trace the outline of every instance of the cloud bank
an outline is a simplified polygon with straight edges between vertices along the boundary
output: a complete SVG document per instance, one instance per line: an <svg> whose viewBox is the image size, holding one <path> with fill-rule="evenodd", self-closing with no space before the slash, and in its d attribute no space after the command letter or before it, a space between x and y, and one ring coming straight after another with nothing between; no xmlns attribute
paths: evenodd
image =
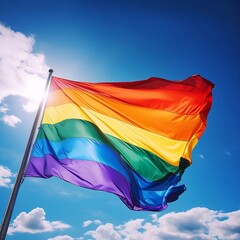
<svg viewBox="0 0 240 240"><path fill-rule="evenodd" d="M26 99L26 103L22 104L23 110L28 112L35 111L42 94L43 87L46 80L47 72L49 68L45 62L45 58L43 54L34 53L33 49L35 42L35 38L32 36L27 36L20 32L16 32L0 23L0 87L0 112L2 116L0 120L6 124L13 127L14 126L21 121L18 117L12 114L6 114L10 109L3 105L3 101L9 96L19 96Z"/></svg>
<svg viewBox="0 0 240 240"><path fill-rule="evenodd" d="M112 223L103 224L100 220L90 220L84 221L81 227L86 228L92 228L92 230L86 231L82 236L77 238L67 235L61 235L50 238L47 240L81 240L90 239L101 240L105 239L118 240L144 240L148 239L155 240L233 240L240 240L240 210L226 213L219 211L211 210L207 208L197 207L184 212L172 212L159 217L158 214L153 214L149 216L149 219L140 219L130 220L123 224L119 225L115 225ZM8 234L12 234L19 232L33 234L45 232L51 232L57 230L64 230L70 228L71 226L60 221L47 221L45 217L46 214L43 208L34 208L30 213L23 212L19 214L10 226Z"/></svg>
<svg viewBox="0 0 240 240"><path fill-rule="evenodd" d="M151 215L151 220L147 221L144 219L139 219L131 220L121 225L116 226L112 223L108 223L98 226L95 230L87 231L82 239L88 239L88 235L97 240L104 239L119 240L123 239L128 240L144 240L148 239L155 240L218 240L236 240L240 239L240 210L232 212L226 213L219 211L210 210L207 208L202 208L194 208L185 212L180 212L176 213L174 212L166 214L160 217L156 214Z"/></svg>

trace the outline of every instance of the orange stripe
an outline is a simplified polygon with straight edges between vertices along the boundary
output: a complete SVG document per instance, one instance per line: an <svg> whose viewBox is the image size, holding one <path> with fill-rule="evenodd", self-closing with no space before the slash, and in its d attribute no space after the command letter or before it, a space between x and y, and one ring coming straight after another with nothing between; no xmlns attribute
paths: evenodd
<svg viewBox="0 0 240 240"><path fill-rule="evenodd" d="M158 78L152 78L143 81L127 82L92 83L80 82L76 82L55 77L54 76L51 88L52 91L63 88L80 89L89 92L94 92L94 94L108 96L115 99L139 106L155 109L159 109L182 114L197 114L204 110L205 112L209 111L211 100L207 98L211 92L213 84L199 76L194 76L182 81L170 81Z"/></svg>
<svg viewBox="0 0 240 240"><path fill-rule="evenodd" d="M74 103L79 106L87 108L90 110L96 111L107 116L120 120L124 122L132 125L172 139L178 140L182 140L186 141L191 139L194 134L198 137L199 136L198 132L201 127L201 134L203 130L202 127L202 120L199 114L195 115L182 115L161 110L156 109L152 109L131 105L124 102L104 96L94 94L89 92L73 89L62 89L50 93L46 106L48 107L52 107L69 103Z"/></svg>

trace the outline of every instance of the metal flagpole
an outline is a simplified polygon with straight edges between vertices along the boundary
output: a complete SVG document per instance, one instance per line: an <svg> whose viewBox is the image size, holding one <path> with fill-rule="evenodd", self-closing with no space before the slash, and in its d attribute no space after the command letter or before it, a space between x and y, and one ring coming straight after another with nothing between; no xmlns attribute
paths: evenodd
<svg viewBox="0 0 240 240"><path fill-rule="evenodd" d="M44 108L45 106L47 95L50 86L53 69L49 69L49 73L47 81L45 87L44 92L44 96L38 109L34 122L30 135L24 154L21 165L19 169L17 177L8 203L2 223L1 227L0 236L0 240L4 240L5 239L11 217L16 200L19 189L22 183L24 178L24 174L27 166L36 136L39 125L42 120Z"/></svg>

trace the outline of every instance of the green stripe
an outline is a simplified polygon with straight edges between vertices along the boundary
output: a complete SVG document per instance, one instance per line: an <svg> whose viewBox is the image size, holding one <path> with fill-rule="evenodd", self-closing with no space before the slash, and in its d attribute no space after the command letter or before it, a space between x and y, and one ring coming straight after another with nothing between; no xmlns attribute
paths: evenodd
<svg viewBox="0 0 240 240"><path fill-rule="evenodd" d="M178 172L179 168L168 163L161 159L157 156L149 151L132 145L110 135L104 134L92 123L84 120L74 119L69 119L53 125L49 124L42 124L37 138L39 139L46 138L50 141L58 142L64 140L68 138L86 138L95 140L103 143L115 149L130 166L139 174L143 177L153 181L159 180L165 177L169 172L174 173Z"/></svg>

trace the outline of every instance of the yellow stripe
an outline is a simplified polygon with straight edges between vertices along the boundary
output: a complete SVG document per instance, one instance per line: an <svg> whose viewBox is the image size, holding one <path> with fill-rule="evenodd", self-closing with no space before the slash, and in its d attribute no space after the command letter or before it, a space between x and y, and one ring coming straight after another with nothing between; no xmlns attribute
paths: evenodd
<svg viewBox="0 0 240 240"><path fill-rule="evenodd" d="M80 119L89 121L93 123L98 126L100 130L104 133L120 139L126 142L149 151L160 157L162 159L175 166L178 166L180 157L184 157L191 161L191 154L192 146L196 144L197 139L194 136L191 141L184 141L174 140L148 131L116 119L107 116L83 107L80 108L74 104L65 104L59 106L46 108L42 123L45 124L54 124L62 121L68 119Z"/></svg>

